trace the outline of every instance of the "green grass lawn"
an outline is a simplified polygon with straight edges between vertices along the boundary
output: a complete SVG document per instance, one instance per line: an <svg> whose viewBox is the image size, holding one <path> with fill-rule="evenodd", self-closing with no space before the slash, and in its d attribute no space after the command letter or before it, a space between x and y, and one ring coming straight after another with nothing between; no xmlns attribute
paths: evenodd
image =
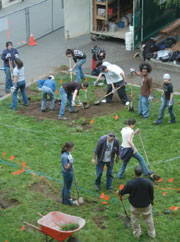
<svg viewBox="0 0 180 242"><path fill-rule="evenodd" d="M94 123L91 128L77 132L77 129L81 124L82 119L72 123L46 119L37 122L34 117L22 116L9 109L10 103L8 98L0 103L0 218L0 242L36 242L45 241L45 235L26 226L24 231L21 230L24 221L37 225L37 221L40 217L37 212L45 215L52 211L58 211L73 215L80 216L86 220L86 225L79 233L79 240L82 242L96 242L100 241L109 242L116 242L120 241L124 242L139 241L147 242L152 240L148 237L146 226L142 223L143 236L137 241L132 234L132 228L126 230L123 220L119 217L124 215L122 206L117 195L108 193L105 188L106 175L103 174L101 190L99 194L94 190L95 167L91 166L91 161L94 149L100 136L106 134L113 129L116 133L121 143L120 131L124 126L124 122L131 118L135 118L137 122L136 128L140 128L141 133L151 166L151 170L159 174L162 178L162 183L155 183L155 197L153 209L154 221L157 236L155 241L162 242L178 242L180 235L179 225L180 213L180 209L175 212L169 212L169 208L172 206L180 207L180 153L179 149L180 145L180 115L179 111L180 103L180 97L175 95L175 104L174 109L177 119L177 123L173 125L168 124L169 114L166 112L162 125L156 126L152 126L152 121L156 120L160 106L160 92L155 91L153 100L151 104L150 119L144 120L137 116L139 88L134 88L136 112L128 112L126 107L116 112L118 115L118 120L114 119L115 114L95 118ZM75 162L75 171L80 191L80 195L85 199L85 204L79 207L71 207L62 205L60 201L60 197L62 186L62 180L60 158L60 154L61 146L67 141L71 141L75 144L75 148L72 154ZM128 180L134 177L133 171L136 164L136 160L132 159L128 165L125 177L122 181L116 177L122 163L115 164L114 171L113 190L116 191L121 184L125 184ZM90 85L88 89L88 96L91 102L95 101L94 92L93 79L87 78ZM110 197L107 205L103 205L99 195L103 192ZM64 74L60 73L56 78L59 90L60 78L64 82L68 80L68 76ZM144 155L138 135L134 141L139 152ZM24 171L19 175L13 175L14 172L22 168L23 160L26 164ZM127 196L124 198L125 206L130 214ZM74 185L71 192L74 199L77 197ZM175 179L171 184L168 180L172 177ZM42 98L39 93L34 99ZM130 96L130 87L127 87L127 91ZM81 91L82 102L85 96ZM14 155L14 159L10 160L11 155ZM18 109L25 107L18 105ZM35 84L31 89L36 89ZM90 122L90 118L86 121Z"/></svg>

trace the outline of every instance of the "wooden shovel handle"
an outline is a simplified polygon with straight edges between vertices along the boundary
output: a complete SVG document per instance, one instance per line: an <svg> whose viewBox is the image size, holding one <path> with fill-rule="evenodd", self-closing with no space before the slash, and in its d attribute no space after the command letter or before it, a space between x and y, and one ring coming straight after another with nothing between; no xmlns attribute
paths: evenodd
<svg viewBox="0 0 180 242"><path fill-rule="evenodd" d="M42 232L41 229L31 224L24 221L23 223L28 226L40 232Z"/></svg>

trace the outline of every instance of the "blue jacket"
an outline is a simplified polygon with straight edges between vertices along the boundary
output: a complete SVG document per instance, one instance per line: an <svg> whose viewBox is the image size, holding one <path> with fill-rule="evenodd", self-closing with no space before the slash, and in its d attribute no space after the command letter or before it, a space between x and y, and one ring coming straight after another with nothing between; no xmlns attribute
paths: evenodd
<svg viewBox="0 0 180 242"><path fill-rule="evenodd" d="M1 58L4 62L4 67L9 67L9 61L10 60L6 59L6 56L9 52L11 54L11 58L13 66L14 68L15 66L14 62L15 58L15 54L19 54L17 50L14 48L12 48L11 51L7 49L4 50L2 54Z"/></svg>
<svg viewBox="0 0 180 242"><path fill-rule="evenodd" d="M38 83L38 87L41 88L44 86L51 88L54 93L56 90L56 84L54 80L50 79L45 79L43 80L39 80Z"/></svg>
<svg viewBox="0 0 180 242"><path fill-rule="evenodd" d="M69 174L73 174L73 169L74 167L72 155L68 152L63 152L65 153L61 154L61 159L62 169L63 173ZM67 170L66 168L65 170L65 166L66 166L69 164L67 163L71 163L72 167L71 168Z"/></svg>
<svg viewBox="0 0 180 242"><path fill-rule="evenodd" d="M102 162L104 158L104 153L105 155L107 141L108 135L105 135L101 137L100 138L96 147L94 151L94 152L97 156L97 160L98 162ZM115 162L114 161L115 153L118 157L119 156L120 148L119 140L116 138L115 137L114 142L111 155L111 163Z"/></svg>

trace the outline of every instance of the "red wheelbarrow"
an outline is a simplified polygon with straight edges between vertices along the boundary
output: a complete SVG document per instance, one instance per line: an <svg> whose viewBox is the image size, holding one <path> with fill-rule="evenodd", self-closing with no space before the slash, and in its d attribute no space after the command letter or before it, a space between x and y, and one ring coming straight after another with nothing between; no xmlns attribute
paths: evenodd
<svg viewBox="0 0 180 242"><path fill-rule="evenodd" d="M27 225L29 225L28 226L41 232L45 234L46 236L46 242L49 242L54 240L61 242L65 241L65 239L71 237L72 234L80 230L85 224L85 220L79 217L70 215L55 211L53 211L44 216L40 219L38 221L39 226L40 224L41 230L40 228L26 222L23 223ZM71 223L75 223L79 224L79 228L76 229L72 231L62 231L60 230L60 226L64 224L69 224ZM52 239L48 240L48 236L52 237L50 238ZM74 240L72 239L72 241L76 241Z"/></svg>

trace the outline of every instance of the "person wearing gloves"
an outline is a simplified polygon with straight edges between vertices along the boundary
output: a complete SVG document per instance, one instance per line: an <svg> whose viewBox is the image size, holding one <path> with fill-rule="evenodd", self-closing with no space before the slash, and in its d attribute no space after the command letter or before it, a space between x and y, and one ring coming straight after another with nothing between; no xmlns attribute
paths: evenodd
<svg viewBox="0 0 180 242"><path fill-rule="evenodd" d="M139 115L143 115L141 116L145 119L149 117L150 107L150 102L153 98L152 94L153 90L152 85L152 79L149 74L152 70L152 68L150 64L146 63L143 63L139 65L140 72L138 72L133 68L130 69L131 73L134 72L136 75L141 77L142 78L141 83L141 88L139 100Z"/></svg>
<svg viewBox="0 0 180 242"><path fill-rule="evenodd" d="M67 205L73 206L74 204L74 203L71 198L71 189L73 181L74 174L73 173L74 165L73 158L71 154L71 153L74 149L74 144L71 142L66 142L63 146L61 152L61 158L62 170L63 180L62 197L62 204Z"/></svg>
<svg viewBox="0 0 180 242"><path fill-rule="evenodd" d="M85 75L83 71L82 66L87 60L86 55L85 53L79 50L73 49L67 49L66 52L66 56L70 58L73 58L74 62L74 63L73 67L68 70L71 72L75 69L76 73L76 80L74 81L80 82L82 78L85 78Z"/></svg>
<svg viewBox="0 0 180 242"><path fill-rule="evenodd" d="M24 76L24 70L23 63L19 58L15 58L15 60L14 62L16 67L13 69L14 83L13 81L14 86L11 88L13 89L12 96L12 100L11 109L16 109L16 107L18 91L20 89L22 96L24 104L24 106L28 106L28 101L25 88L26 86L26 84Z"/></svg>
<svg viewBox="0 0 180 242"><path fill-rule="evenodd" d="M162 121L164 116L164 112L166 108L167 107L168 107L168 111L170 115L171 119L168 123L176 123L176 118L174 113L173 110L174 101L173 86L171 82L171 78L169 74L164 74L163 79L164 79L163 88L161 99L162 103L160 108L160 112L157 120L152 123L156 125L161 124Z"/></svg>
<svg viewBox="0 0 180 242"><path fill-rule="evenodd" d="M79 111L74 109L76 97L78 98L79 105L83 105L82 104L79 97L79 93L80 89L85 89L88 87L88 83L86 82L82 83L76 82L72 81L74 82L70 82L63 84L60 88L60 92L61 102L59 114L58 119L61 120L68 120L66 119L68 118L64 117L65 108L67 101L68 98L69 102L69 112L72 113L76 113Z"/></svg>
<svg viewBox="0 0 180 242"><path fill-rule="evenodd" d="M116 139L116 134L113 132L111 132L107 135L101 136L94 151L94 156L92 160L92 165L96 164L96 177L95 181L96 191L100 191L101 177L103 173L104 167L105 166L107 167L107 171L106 176L107 177L106 182L106 186L107 190L112 193L112 186L113 174L113 170L115 155L116 153L116 162L120 161L119 160L119 141L117 137Z"/></svg>
<svg viewBox="0 0 180 242"><path fill-rule="evenodd" d="M142 178L142 169L140 166L136 166L135 169L135 178L131 180L126 183L123 189L118 192L119 195L121 200L123 199L122 196L126 194L129 194L129 198L131 215L131 219L134 237L139 238L140 238L142 234L141 227L139 222L139 218L141 214L143 219L143 220L146 225L147 225L148 229L148 235L153 239L155 239L156 234L153 221L152 211L152 207L154 199L154 190L152 182L148 179L146 178Z"/></svg>
<svg viewBox="0 0 180 242"><path fill-rule="evenodd" d="M120 157L123 162L120 170L118 174L118 178L121 179L125 176L124 175L127 165L131 158L132 157L134 157L139 163L142 168L143 172L143 174L146 176L151 176L149 177L153 179L153 174L148 168L144 160L144 159L137 150L133 142L134 135L138 134L140 131L138 128L135 132L133 129L135 127L136 121L135 119L130 119L124 123L128 125L121 130L122 140L122 144L120 150Z"/></svg>
<svg viewBox="0 0 180 242"><path fill-rule="evenodd" d="M6 48L3 52L1 58L4 62L4 70L6 78L5 85L5 89L6 93L9 93L10 91L11 86L12 88L12 79L11 72L10 67L11 69L11 62L12 64L12 68L16 67L15 66L14 60L15 61L16 60L14 59L19 57L18 51L14 48L12 47L13 45L11 41L7 41L9 42L6 42Z"/></svg>
<svg viewBox="0 0 180 242"><path fill-rule="evenodd" d="M101 72L98 77L94 83L95 86L99 80L102 76L104 73L107 83L107 94L111 93L111 92L113 93L109 95L106 97L107 98L102 100L103 103L108 103L112 102L113 94L114 94L116 89L119 88L117 92L120 99L125 105L129 105L129 100L126 93L125 84L127 83L125 77L124 71L118 66L114 64L110 64L109 62L104 62L101 67Z"/></svg>
<svg viewBox="0 0 180 242"><path fill-rule="evenodd" d="M39 80L38 83L38 88L41 90L42 94L42 98L41 111L44 112L46 111L46 105L47 99L47 95L51 96L50 97L51 104L50 105L50 110L52 111L54 110L55 94L56 88L56 84L54 80L54 76L52 75L51 75L47 78L49 79Z"/></svg>

